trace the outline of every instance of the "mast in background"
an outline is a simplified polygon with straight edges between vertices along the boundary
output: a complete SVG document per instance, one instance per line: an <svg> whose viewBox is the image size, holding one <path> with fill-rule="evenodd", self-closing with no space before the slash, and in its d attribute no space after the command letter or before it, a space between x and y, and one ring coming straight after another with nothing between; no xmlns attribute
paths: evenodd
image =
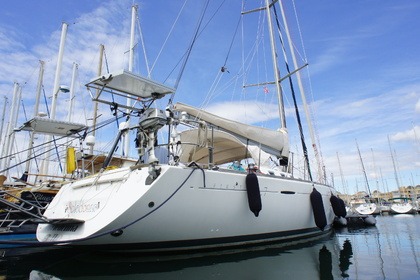
<svg viewBox="0 0 420 280"><path fill-rule="evenodd" d="M133 4L132 9L131 26L130 41L129 60L128 71L132 72L133 70L134 58L135 36L135 21L136 19L138 6ZM123 148L124 156L128 157L129 155L130 145L130 141L129 137L127 132L123 137ZM130 118L129 114L131 110L126 108L127 117L126 121L128 127L129 126ZM131 100L128 95L127 97L126 104L129 109L131 106Z"/></svg>
<svg viewBox="0 0 420 280"><path fill-rule="evenodd" d="M7 129L6 137L5 142L3 146L0 168L4 171L6 169L5 175L7 178L8 170L10 163L10 156L13 149L14 135L15 137L14 130L17 122L18 112L21 96L22 90L18 82L14 82L14 90L12 104L9 121Z"/></svg>
<svg viewBox="0 0 420 280"><path fill-rule="evenodd" d="M401 197L400 188L400 184L398 174L396 167L395 161L392 149L390 139L388 134L387 137L388 141L391 157L393 165L394 173L395 178L400 198Z"/></svg>
<svg viewBox="0 0 420 280"><path fill-rule="evenodd" d="M35 102L34 107L34 112L32 116L37 117L39 113L39 106L42 89L44 72L44 68L45 62L40 60L40 65L38 81L37 86ZM32 154L33 145L35 134L35 132L30 132L30 137L28 149L26 166L25 167L25 171L29 172L30 170L30 165L32 161L33 160L28 160L31 158Z"/></svg>
<svg viewBox="0 0 420 280"><path fill-rule="evenodd" d="M68 23L63 22L62 26L62 30L59 49L57 65L55 75L55 79L53 92L51 110L50 119L55 119L56 113L56 107L57 97L60 90L60 77L63 57L65 42L67 33ZM43 169L43 174L48 174L50 152L52 143L53 136L50 134L47 138L47 148Z"/></svg>
<svg viewBox="0 0 420 280"><path fill-rule="evenodd" d="M358 152L359 157L361 162L362 168L362 169L364 176L366 184L367 189L369 194L369 197L373 197L372 196L368 180L366 172L363 161L360 150L356 139L356 144Z"/></svg>
<svg viewBox="0 0 420 280"><path fill-rule="evenodd" d="M69 105L68 116L68 122L71 122L72 110L73 110L75 93L75 84L76 76L78 68L78 64L74 62L73 65L72 75L70 89Z"/></svg>
<svg viewBox="0 0 420 280"><path fill-rule="evenodd" d="M344 193L349 195L347 188L347 184L344 178L344 177L342 169L341 163L338 152L336 152L338 163L340 175L343 189Z"/></svg>
<svg viewBox="0 0 420 280"><path fill-rule="evenodd" d="M89 146L90 146L90 154L93 155L94 148L94 144L96 133L96 126L98 115L98 101L94 101L93 117L92 132L90 139L91 139ZM104 45L100 43L99 47L99 51L100 55L99 56L99 60L97 72L98 77L101 76L102 72L102 68L104 52ZM96 89L96 95L98 96L99 94L100 88Z"/></svg>
<svg viewBox="0 0 420 280"><path fill-rule="evenodd" d="M8 103L8 99L7 96L4 96L4 101L2 117L1 121L0 134L1 140L0 138L0 142L2 145L4 141L3 132L4 124L6 108Z"/></svg>

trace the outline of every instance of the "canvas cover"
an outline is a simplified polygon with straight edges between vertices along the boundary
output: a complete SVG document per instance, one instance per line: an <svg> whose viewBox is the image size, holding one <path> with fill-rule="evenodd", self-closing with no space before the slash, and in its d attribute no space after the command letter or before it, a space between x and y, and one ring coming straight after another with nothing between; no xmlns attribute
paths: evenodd
<svg viewBox="0 0 420 280"><path fill-rule="evenodd" d="M275 130L244 124L236 121L231 120L215 115L203 110L181 103L177 103L174 107L176 111L180 112L184 111L190 115L213 125L215 128L220 129L234 136L238 141L244 145L251 144L259 147L266 152L277 156L288 157L289 151L288 134L285 129Z"/></svg>

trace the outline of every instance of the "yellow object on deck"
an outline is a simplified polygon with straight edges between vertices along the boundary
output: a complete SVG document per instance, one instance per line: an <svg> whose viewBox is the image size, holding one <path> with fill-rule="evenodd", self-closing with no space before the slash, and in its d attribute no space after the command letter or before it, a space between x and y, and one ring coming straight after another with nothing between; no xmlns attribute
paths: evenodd
<svg viewBox="0 0 420 280"><path fill-rule="evenodd" d="M69 147L68 149L67 147L66 164L66 172L67 174L71 174L75 169L76 171L76 157L75 148L73 147Z"/></svg>

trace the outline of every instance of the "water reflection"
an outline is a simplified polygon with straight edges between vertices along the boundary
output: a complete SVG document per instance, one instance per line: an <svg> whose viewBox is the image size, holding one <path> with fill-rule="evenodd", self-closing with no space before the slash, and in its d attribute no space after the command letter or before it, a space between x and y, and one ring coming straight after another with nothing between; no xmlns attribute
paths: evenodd
<svg viewBox="0 0 420 280"><path fill-rule="evenodd" d="M352 258L353 254L352 247L350 241L346 239L343 244L343 248L341 251L340 249L339 264L341 275L344 278L348 278L349 276L347 273L348 270L351 264L350 259Z"/></svg>
<svg viewBox="0 0 420 280"><path fill-rule="evenodd" d="M40 248L36 251L28 251L24 248L4 251L4 255L0 260L0 279L2 274L8 279L63 279L116 279L221 279L420 279L420 215L402 216L377 217L377 227L344 228L337 230L334 234L303 243L286 246L274 245L249 248L241 250L207 252L202 254L168 255L140 255L136 253L121 253L99 252L68 249L56 249Z"/></svg>
<svg viewBox="0 0 420 280"><path fill-rule="evenodd" d="M333 273L333 262L332 255L325 245L319 250L320 277L320 279L326 280L330 279L334 279ZM340 276L344 279L349 277L347 272L351 264L350 260L353 255L352 247L350 241L346 239L343 244L342 248L339 253L339 263L338 265L341 272Z"/></svg>
<svg viewBox="0 0 420 280"><path fill-rule="evenodd" d="M4 272L7 276L35 279L89 279L109 277L122 279L129 278L154 279L289 279L341 279L341 267L347 265L341 263L340 245L334 235L304 243L286 246L275 245L255 247L242 250L210 252L191 255L152 255L146 256L133 253L89 252L77 250L56 250L6 258L8 263ZM349 260L351 255L343 258Z"/></svg>
<svg viewBox="0 0 420 280"><path fill-rule="evenodd" d="M326 280L330 279L334 279L334 278L332 274L332 256L331 252L327 249L325 245L319 250L320 275L320 278Z"/></svg>
<svg viewBox="0 0 420 280"><path fill-rule="evenodd" d="M388 215L384 216L378 216L376 227L346 228L336 230L337 241L341 243L346 239L350 241L352 246L352 250L354 255L351 260L351 264L347 270L342 276L352 279L420 279L420 269L419 265L420 247L420 215Z"/></svg>

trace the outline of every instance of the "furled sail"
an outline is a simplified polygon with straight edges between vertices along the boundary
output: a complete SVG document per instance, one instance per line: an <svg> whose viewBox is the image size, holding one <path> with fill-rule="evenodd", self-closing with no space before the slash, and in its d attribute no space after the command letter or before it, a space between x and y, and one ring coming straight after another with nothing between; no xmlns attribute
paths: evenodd
<svg viewBox="0 0 420 280"><path fill-rule="evenodd" d="M182 112L184 111L190 115L195 117L212 125L216 128L224 131L233 135L237 138L244 144L253 144L261 147L262 150L273 155L284 158L288 158L289 151L288 134L286 129L274 130L245 124L220 117L200 109L182 103L178 103L173 107L177 111Z"/></svg>

